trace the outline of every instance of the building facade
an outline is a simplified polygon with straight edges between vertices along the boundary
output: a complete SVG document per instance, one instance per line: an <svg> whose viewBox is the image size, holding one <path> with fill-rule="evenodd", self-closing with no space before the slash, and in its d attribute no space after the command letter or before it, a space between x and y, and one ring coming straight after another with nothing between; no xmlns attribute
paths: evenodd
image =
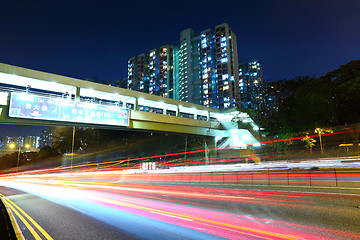
<svg viewBox="0 0 360 240"><path fill-rule="evenodd" d="M156 95L176 99L175 93L177 92L176 88L177 84L176 81L178 73L177 74L178 64L178 46L170 45L166 45L157 49L153 49L148 53L144 53L132 58L128 62L128 76L127 87L128 89Z"/></svg>
<svg viewBox="0 0 360 240"><path fill-rule="evenodd" d="M29 148L35 149L39 148L39 141L40 137L38 136L27 136L25 139L25 145L29 146Z"/></svg>
<svg viewBox="0 0 360 240"><path fill-rule="evenodd" d="M238 87L239 83L237 45L235 34L226 23L214 27L214 29L208 29L203 31L198 35L191 29L187 29L181 32L180 37L179 68L179 100L221 109L238 106L240 102L239 91Z"/></svg>
<svg viewBox="0 0 360 240"><path fill-rule="evenodd" d="M207 29L198 34L191 28L184 30L180 33L180 47L168 45L159 48L132 58L128 62L128 77L127 88L129 89L157 95L206 106L221 109L236 107L241 105L237 43L236 36L226 22L213 28Z"/></svg>
<svg viewBox="0 0 360 240"><path fill-rule="evenodd" d="M6 148L10 148L11 143L12 144L16 144L15 145L17 149L20 145L20 147L24 147L25 145L25 137L21 136L15 137L10 136L6 136L4 146Z"/></svg>
<svg viewBox="0 0 360 240"><path fill-rule="evenodd" d="M202 105L202 89L200 71L200 37L190 28L185 30L180 33L180 39L179 62L179 70L178 89L177 100L188 102L196 104Z"/></svg>
<svg viewBox="0 0 360 240"><path fill-rule="evenodd" d="M256 60L254 60L247 62L239 62L239 87L240 93L241 107L257 111L261 111L263 102L264 85L263 83L262 68L261 64Z"/></svg>
<svg viewBox="0 0 360 240"><path fill-rule="evenodd" d="M45 148L43 147L48 146L52 147L53 143L53 128L49 128L45 130L42 130L40 133L39 144L39 148Z"/></svg>
<svg viewBox="0 0 360 240"><path fill-rule="evenodd" d="M19 147L22 151L24 149L26 150L30 150L34 151L40 147L39 142L40 137L38 136L18 136L16 137L6 136L4 144L4 148L7 149L13 148L14 149L19 149Z"/></svg>

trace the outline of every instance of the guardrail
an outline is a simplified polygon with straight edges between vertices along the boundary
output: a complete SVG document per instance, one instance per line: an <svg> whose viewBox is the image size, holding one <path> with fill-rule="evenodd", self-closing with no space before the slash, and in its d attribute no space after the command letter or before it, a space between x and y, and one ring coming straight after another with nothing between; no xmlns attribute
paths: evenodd
<svg viewBox="0 0 360 240"><path fill-rule="evenodd" d="M270 186L282 185L283 186L311 186L334 187L343 187L360 188L360 170L351 170L337 169L318 170L281 170L257 171L235 172L214 172L180 173L147 173L123 174L119 175L120 181L127 181L138 182L143 181L147 182L168 183L206 183L229 184L255 185Z"/></svg>

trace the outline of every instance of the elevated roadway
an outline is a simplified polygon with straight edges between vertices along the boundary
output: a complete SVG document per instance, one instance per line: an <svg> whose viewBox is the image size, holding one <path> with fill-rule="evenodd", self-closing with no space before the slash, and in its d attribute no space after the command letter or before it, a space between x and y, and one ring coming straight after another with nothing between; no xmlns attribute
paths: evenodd
<svg viewBox="0 0 360 240"><path fill-rule="evenodd" d="M222 147L237 147L244 150L250 145L257 145L259 141L258 128L251 118L245 113L233 110L222 111L212 108L171 99L92 82L77 79L0 63L0 123L6 124L45 125L52 126L56 125L67 126L92 127L147 131L158 131L178 133L200 135L208 138L208 147L216 147L216 141L221 140ZM82 116L77 116L77 120L72 119L68 120L64 119L57 120L41 118L39 110L30 117L18 117L21 115L9 116L17 110L10 109L11 101L16 92L20 99L23 93L43 101L60 101L59 99L75 104L75 102L94 106L99 108L116 109L129 109L129 118L127 123L118 124L115 120L112 124L105 124L101 122L81 121ZM110 112L102 112L103 117ZM235 116L239 121L233 122Z"/></svg>

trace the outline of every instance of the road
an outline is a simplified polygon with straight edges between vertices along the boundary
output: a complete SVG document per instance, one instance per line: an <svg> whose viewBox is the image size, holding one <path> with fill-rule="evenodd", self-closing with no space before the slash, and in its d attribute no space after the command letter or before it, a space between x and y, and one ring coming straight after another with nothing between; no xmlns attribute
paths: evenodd
<svg viewBox="0 0 360 240"><path fill-rule="evenodd" d="M6 196L7 203L19 213L13 212L26 239L227 239L360 239L360 207L360 190L354 187L312 186L253 185L238 183L187 182L174 180L165 182L139 180L135 183L122 181L120 176L106 172L101 173L71 174L65 173L0 177L0 193ZM21 218L28 219L26 224Z"/></svg>

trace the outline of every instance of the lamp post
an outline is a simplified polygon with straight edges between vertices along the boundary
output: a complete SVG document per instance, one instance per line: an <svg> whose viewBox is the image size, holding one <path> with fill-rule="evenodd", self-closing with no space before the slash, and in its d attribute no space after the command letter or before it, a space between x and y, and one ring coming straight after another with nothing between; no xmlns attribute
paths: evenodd
<svg viewBox="0 0 360 240"><path fill-rule="evenodd" d="M321 153L323 153L323 151L321 137L322 131L323 133L322 129L318 128L316 128L315 131L315 133L318 133L320 143Z"/></svg>
<svg viewBox="0 0 360 240"><path fill-rule="evenodd" d="M333 130L329 129L316 128L314 132L317 133L318 133L319 139L320 141L321 153L325 152L323 150L322 140L321 135L325 134L326 133L333 133Z"/></svg>
<svg viewBox="0 0 360 240"><path fill-rule="evenodd" d="M72 133L72 152L71 163L70 174L72 171L72 169L74 157L74 152L75 136L75 125L72 130L73 130Z"/></svg>
<svg viewBox="0 0 360 240"><path fill-rule="evenodd" d="M20 171L19 170L20 152L21 154L21 145L19 144L17 145L19 146L18 151L17 165L17 169L16 172ZM13 143L12 143L8 146L13 149L14 149L16 145ZM30 146L31 145L27 144L25 146L26 149L30 148Z"/></svg>

